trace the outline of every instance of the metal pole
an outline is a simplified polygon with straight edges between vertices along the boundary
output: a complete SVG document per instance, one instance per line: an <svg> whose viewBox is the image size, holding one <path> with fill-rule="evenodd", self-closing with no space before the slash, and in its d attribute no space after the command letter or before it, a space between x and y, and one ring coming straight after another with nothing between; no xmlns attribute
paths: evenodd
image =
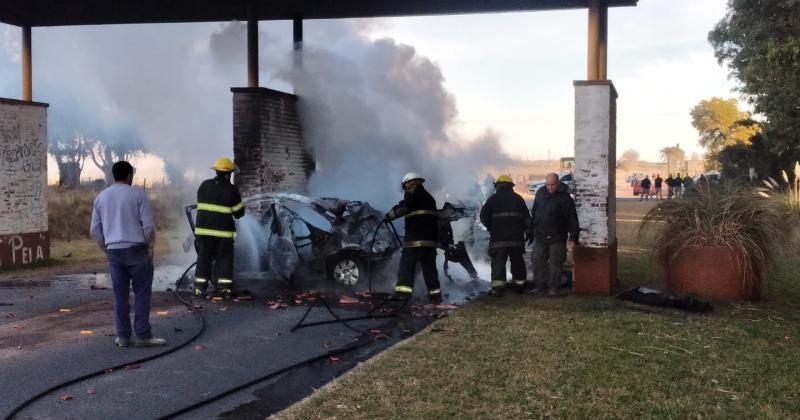
<svg viewBox="0 0 800 420"><path fill-rule="evenodd" d="M608 23L608 11L607 0L602 0L602 3L600 7L600 20L599 41L598 74L599 80L607 80L607 45Z"/></svg>
<svg viewBox="0 0 800 420"><path fill-rule="evenodd" d="M293 50L294 64L295 68L302 68L302 59L303 37L303 22L302 15L296 15L293 19Z"/></svg>
<svg viewBox="0 0 800 420"><path fill-rule="evenodd" d="M258 29L257 6L255 1L251 1L247 25L247 37L248 81L248 87L259 87L258 39Z"/></svg>
<svg viewBox="0 0 800 420"><path fill-rule="evenodd" d="M27 101L32 101L32 68L31 37L31 26L26 25L22 27L22 100Z"/></svg>
<svg viewBox="0 0 800 420"><path fill-rule="evenodd" d="M600 64L600 19L600 6L601 0L588 0L588 43L587 66L587 80L599 80Z"/></svg>

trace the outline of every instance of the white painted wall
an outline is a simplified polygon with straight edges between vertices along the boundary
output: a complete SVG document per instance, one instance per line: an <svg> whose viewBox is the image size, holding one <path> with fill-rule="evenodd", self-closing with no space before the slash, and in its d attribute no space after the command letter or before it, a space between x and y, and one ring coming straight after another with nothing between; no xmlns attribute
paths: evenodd
<svg viewBox="0 0 800 420"><path fill-rule="evenodd" d="M20 101L0 100L0 235L42 232L48 230L47 181L47 145L46 106L25 104Z"/></svg>
<svg viewBox="0 0 800 420"><path fill-rule="evenodd" d="M591 84L584 82L575 82L575 150L576 168L575 172L577 213L582 230L580 234L580 242L583 247L608 247L616 238L615 218L616 208L615 204L616 128L616 93L611 82L599 82Z"/></svg>

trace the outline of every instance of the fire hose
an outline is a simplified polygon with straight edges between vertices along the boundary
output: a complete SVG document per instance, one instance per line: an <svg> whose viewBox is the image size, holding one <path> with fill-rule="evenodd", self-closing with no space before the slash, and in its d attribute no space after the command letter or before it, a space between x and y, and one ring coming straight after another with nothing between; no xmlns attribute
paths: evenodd
<svg viewBox="0 0 800 420"><path fill-rule="evenodd" d="M179 287L182 281L191 268L195 266L196 262L188 267L177 281L175 291L175 295L180 302L187 306L192 313L195 314L200 326L197 332L187 341L171 349L143 358L110 367L104 368L58 384L51 387L29 398L12 410L5 418L7 420L11 419L22 410L33 402L50 393L59 389L108 373L121 369L131 365L138 365L167 355L185 347L197 339L205 331L205 320L201 312L193 308L192 304L181 297L179 291Z"/></svg>
<svg viewBox="0 0 800 420"><path fill-rule="evenodd" d="M314 356L291 365L271 372L240 385L222 392L181 409L160 417L158 419L169 419L188 412L264 381L298 368L302 366L355 350L371 343L375 339L372 335L347 324L347 322L359 319L376 319L393 317L386 315L377 315L352 318L340 318L323 298L319 299L335 319L328 323L337 322L360 334L365 338L359 339L357 343L349 345ZM206 324L203 314L191 302L184 299L180 294L180 288L189 271L195 266L196 262L190 265L176 282L174 293L177 299L189 309L196 317L200 326L195 334L182 344L162 352L142 358L98 370L55 385L30 397L11 411L4 419L10 420L34 402L50 393L74 384L133 365L139 365L168 355L188 346L204 333ZM313 306L306 312L296 326L291 329L292 333L299 328L315 325L320 325L322 323L302 324ZM382 303L372 309L368 315L384 304Z"/></svg>

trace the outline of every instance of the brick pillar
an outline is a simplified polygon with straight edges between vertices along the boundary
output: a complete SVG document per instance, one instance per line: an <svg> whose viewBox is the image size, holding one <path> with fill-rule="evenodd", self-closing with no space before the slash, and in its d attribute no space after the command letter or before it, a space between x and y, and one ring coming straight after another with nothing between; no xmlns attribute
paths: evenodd
<svg viewBox="0 0 800 420"><path fill-rule="evenodd" d="M617 258L615 181L616 151L616 104L617 94L611 81L575 81L575 172L577 212L581 228L580 243L574 252L573 288L576 293L593 293L610 294L617 288Z"/></svg>
<svg viewBox="0 0 800 420"><path fill-rule="evenodd" d="M304 145L302 129L298 117L297 96L265 88L232 88L233 96L233 128L234 160L241 171L234 179L244 197L265 192L283 192L306 193L308 188L308 179L314 168L314 162Z"/></svg>

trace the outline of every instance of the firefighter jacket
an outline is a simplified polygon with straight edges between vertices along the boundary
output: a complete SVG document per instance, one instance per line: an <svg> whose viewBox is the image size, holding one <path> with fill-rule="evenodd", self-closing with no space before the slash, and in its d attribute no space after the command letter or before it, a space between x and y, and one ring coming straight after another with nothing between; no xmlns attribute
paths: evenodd
<svg viewBox="0 0 800 420"><path fill-rule="evenodd" d="M195 236L209 236L234 239L236 230L233 218L241 218L244 214L244 208L238 188L230 183L229 179L219 176L202 182L197 193L197 210Z"/></svg>
<svg viewBox="0 0 800 420"><path fill-rule="evenodd" d="M405 192L404 198L398 205L394 206L387 216L391 219L405 216L405 232L404 247L408 248L425 247L437 248L438 242L438 213L435 200L420 184Z"/></svg>
<svg viewBox="0 0 800 420"><path fill-rule="evenodd" d="M546 187L542 187L536 192L531 211L535 239L544 243L551 243L567 241L568 240L578 242L579 226L575 204L571 196L561 189L552 194L548 192Z"/></svg>
<svg viewBox="0 0 800 420"><path fill-rule="evenodd" d="M512 186L498 186L495 193L489 197L480 212L480 221L490 232L490 241L489 248L524 247L525 234L531 227L531 217L523 198L512 190Z"/></svg>

